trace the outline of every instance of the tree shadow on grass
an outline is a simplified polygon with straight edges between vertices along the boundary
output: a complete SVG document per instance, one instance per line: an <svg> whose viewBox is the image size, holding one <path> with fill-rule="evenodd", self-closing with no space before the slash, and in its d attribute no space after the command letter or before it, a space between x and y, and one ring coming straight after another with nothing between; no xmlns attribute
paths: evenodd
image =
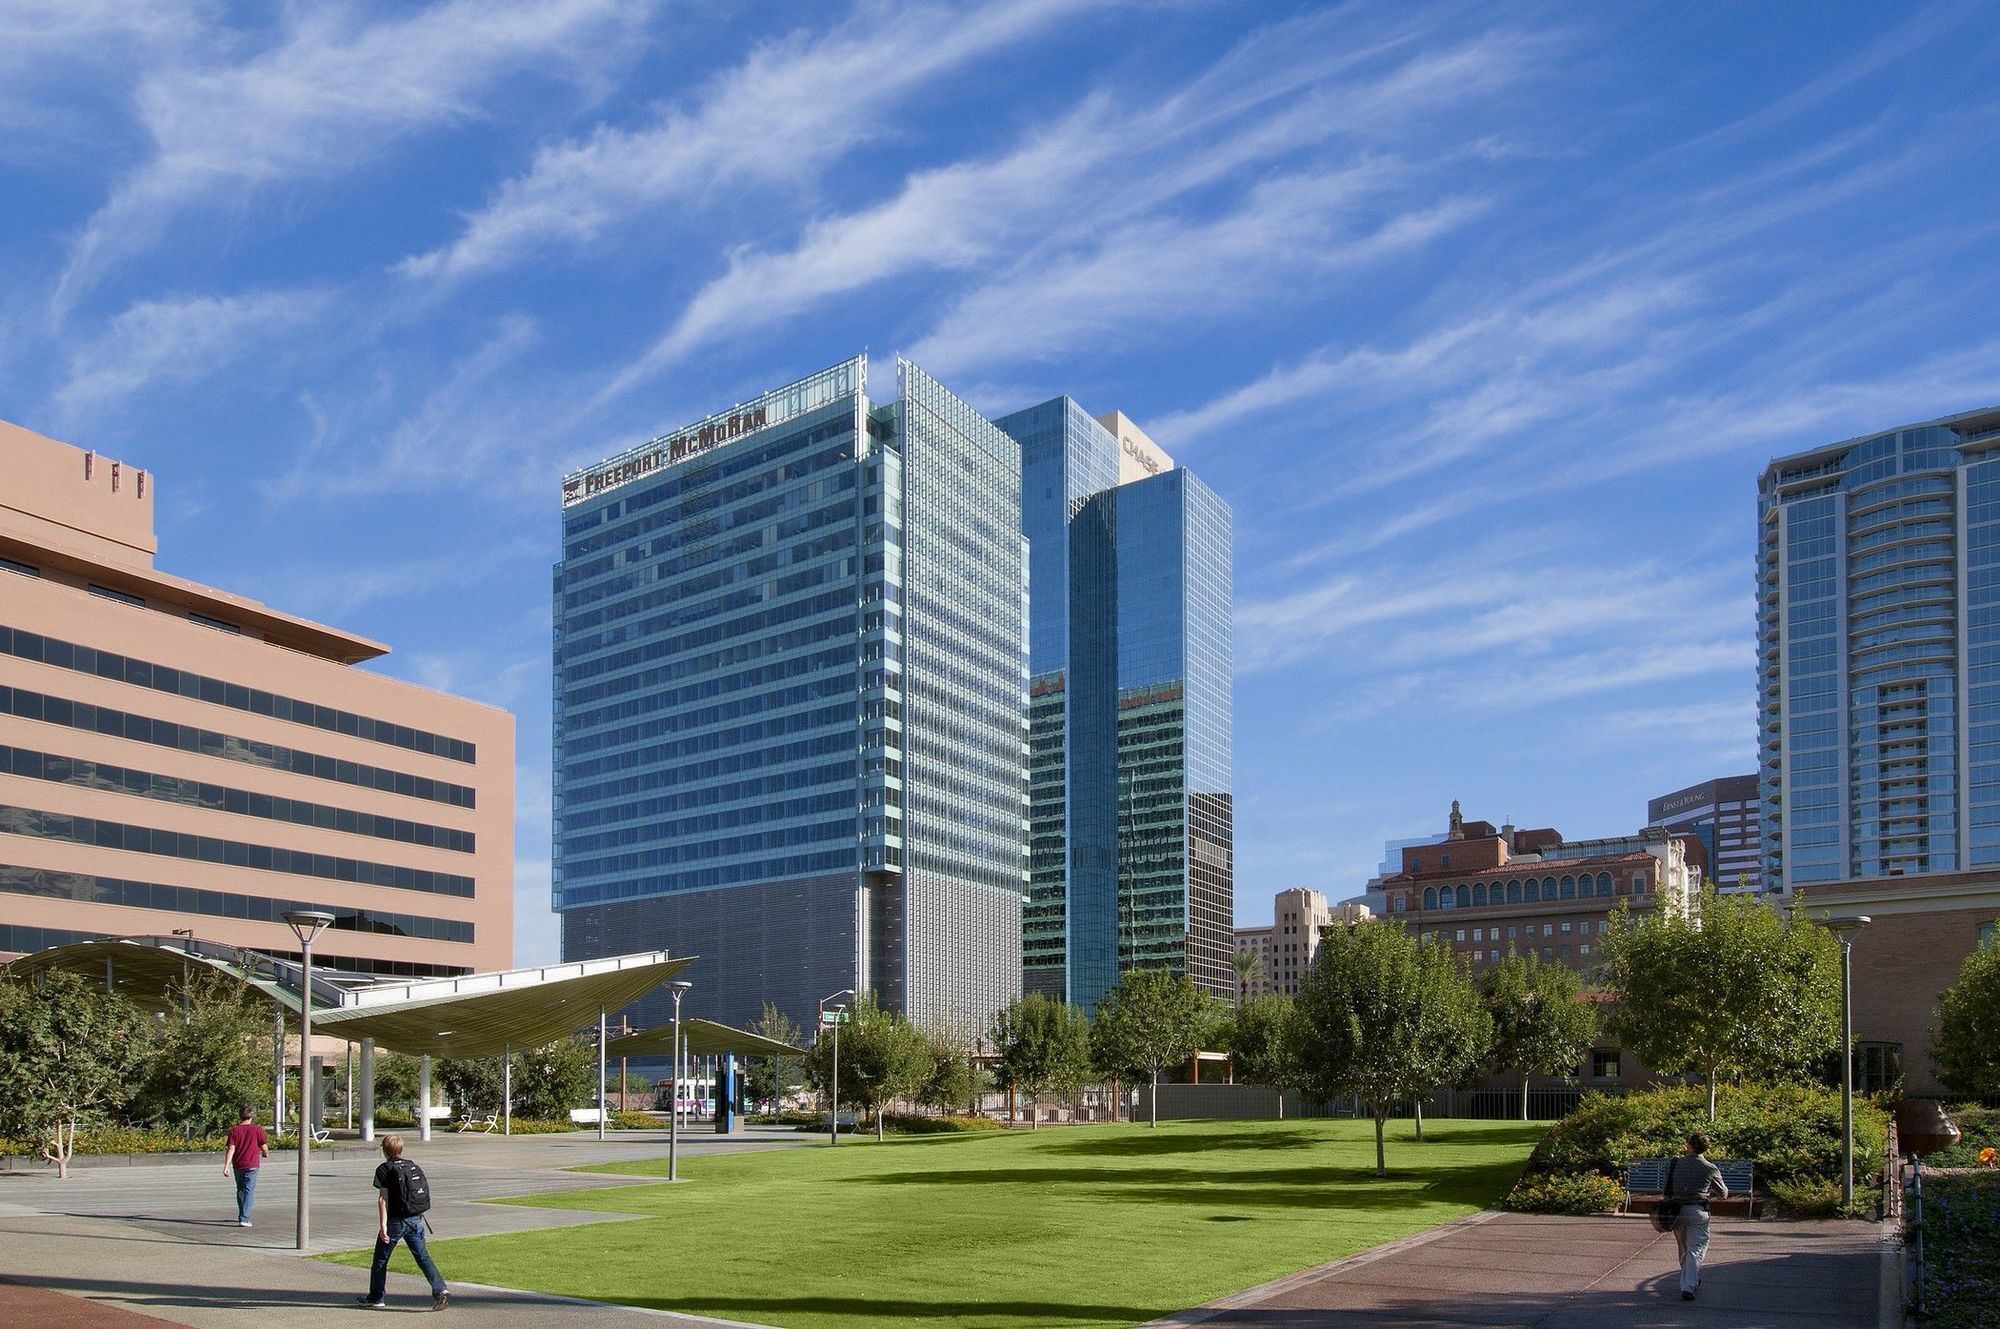
<svg viewBox="0 0 2000 1329"><path fill-rule="evenodd" d="M1235 1151L1295 1150L1322 1147L1327 1141L1304 1132L1271 1129L1225 1134L1159 1134L1150 1130L1070 1137L1043 1144L1042 1152L1109 1157L1131 1157Z"/></svg>
<svg viewBox="0 0 2000 1329"><path fill-rule="evenodd" d="M1467 1166L1392 1170L1388 1179L1377 1178L1371 1168L1329 1166L1215 1170L1186 1167L1095 1167L1083 1165L932 1171L849 1178L838 1184L858 1186L1029 1186L1044 1194L1070 1189L1098 1198L1212 1207L1225 1198L1229 1206L1343 1209L1397 1209L1424 1200L1484 1205L1501 1196L1517 1177L1522 1163L1508 1160Z"/></svg>
<svg viewBox="0 0 2000 1329"><path fill-rule="evenodd" d="M1128 1325L1142 1323L1179 1308L1173 1305L1124 1306L1054 1301L920 1301L905 1299L814 1296L783 1297L690 1295L673 1299L630 1299L620 1303L649 1310L684 1314L756 1319L776 1323L789 1317L811 1315L852 1317L857 1325L877 1326L891 1321L910 1320L1011 1317L1028 1326L1083 1321Z"/></svg>

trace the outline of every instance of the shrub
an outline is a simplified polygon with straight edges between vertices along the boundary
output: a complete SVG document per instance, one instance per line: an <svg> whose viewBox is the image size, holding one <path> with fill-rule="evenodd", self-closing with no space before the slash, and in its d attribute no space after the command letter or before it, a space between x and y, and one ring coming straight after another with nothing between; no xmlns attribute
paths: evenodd
<svg viewBox="0 0 2000 1329"><path fill-rule="evenodd" d="M1989 1329L2000 1321L1993 1308L2000 1305L2000 1174L1926 1178L1922 1230L1924 1240L1923 1299L1926 1329Z"/></svg>
<svg viewBox="0 0 2000 1329"><path fill-rule="evenodd" d="M1588 1172L1616 1180L1629 1160L1648 1157L1673 1158L1684 1151L1686 1135L1698 1129L1712 1136L1714 1157L1748 1159L1755 1163L1758 1183L1767 1189L1776 1182L1839 1180L1841 1165L1841 1104L1839 1091L1815 1085L1777 1083L1726 1087L1720 1090L1716 1121L1707 1121L1705 1091L1696 1087L1667 1087L1622 1096L1590 1095L1539 1144L1530 1162L1530 1172L1566 1174ZM1881 1168L1888 1115L1873 1104L1857 1098L1854 1113L1856 1177L1866 1178Z"/></svg>
<svg viewBox="0 0 2000 1329"><path fill-rule="evenodd" d="M933 1116L890 1113L884 1117L885 1130L890 1133L913 1135L968 1133L1007 1129L1006 1124L984 1116L953 1115Z"/></svg>
<svg viewBox="0 0 2000 1329"><path fill-rule="evenodd" d="M1615 1210L1622 1200L1622 1186L1608 1178L1592 1173L1578 1173L1563 1175L1525 1175L1503 1200L1503 1207L1519 1212L1577 1215L1593 1215Z"/></svg>
<svg viewBox="0 0 2000 1329"><path fill-rule="evenodd" d="M1767 1187L1785 1216L1799 1218L1820 1218L1837 1216L1841 1210L1841 1187L1838 1181L1809 1179L1805 1180L1774 1180Z"/></svg>
<svg viewBox="0 0 2000 1329"><path fill-rule="evenodd" d="M211 1152L220 1155L225 1143L221 1136L186 1136L181 1131L162 1128L108 1124L79 1133L76 1150L78 1155L171 1154ZM28 1157L40 1157L40 1145L17 1141L0 1141L0 1154ZM273 1151L296 1149L296 1135L285 1134L270 1137Z"/></svg>
<svg viewBox="0 0 2000 1329"><path fill-rule="evenodd" d="M649 1130L668 1129L669 1123L663 1116L657 1117L644 1111L614 1111L610 1122L614 1128L624 1130Z"/></svg>

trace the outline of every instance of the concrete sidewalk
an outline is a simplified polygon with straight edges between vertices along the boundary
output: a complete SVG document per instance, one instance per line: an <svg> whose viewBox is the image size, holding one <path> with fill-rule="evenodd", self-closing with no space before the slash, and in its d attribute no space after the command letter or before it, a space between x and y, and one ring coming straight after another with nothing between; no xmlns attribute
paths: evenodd
<svg viewBox="0 0 2000 1329"><path fill-rule="evenodd" d="M79 1170L67 1181L30 1174L0 1174L0 1324L114 1325L133 1322L107 1312L135 1312L175 1324L220 1329L353 1324L356 1296L366 1289L366 1272L297 1257L294 1247L295 1167L290 1156L275 1156L261 1172L253 1229L235 1226L231 1184L216 1161L205 1169L184 1164ZM408 1155L424 1164L438 1198L431 1217L439 1235L453 1237L626 1220L625 1215L477 1203L488 1198L644 1184L656 1181L564 1171L582 1164L664 1156L666 1142L647 1133L621 1133L599 1143L592 1135L444 1138L409 1145ZM448 1260L441 1269L452 1290L451 1322L525 1329L715 1326L731 1323L453 1283ZM312 1155L313 1251L362 1249L373 1242L374 1202L370 1176L381 1155L347 1151ZM817 1138L784 1132L682 1140L683 1156L809 1145ZM388 1297L393 1310L429 1312L430 1294L420 1277L391 1273ZM49 1317L50 1295L75 1308L75 1316Z"/></svg>
<svg viewBox="0 0 2000 1329"><path fill-rule="evenodd" d="M1697 1300L1680 1301L1674 1240L1642 1219L1625 1217L1582 1218L1486 1213L1445 1228L1307 1271L1156 1321L1159 1326L1203 1325L1209 1329L1299 1329L1336 1324L1354 1329L1526 1329L1653 1329L1657 1326L1727 1326L1731 1329L1878 1329L1884 1242L1882 1227L1872 1223L1716 1220Z"/></svg>

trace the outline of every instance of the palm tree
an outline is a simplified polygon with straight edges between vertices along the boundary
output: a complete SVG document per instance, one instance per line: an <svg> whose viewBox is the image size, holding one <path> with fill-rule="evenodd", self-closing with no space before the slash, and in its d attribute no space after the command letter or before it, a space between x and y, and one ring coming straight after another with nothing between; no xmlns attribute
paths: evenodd
<svg viewBox="0 0 2000 1329"><path fill-rule="evenodd" d="M1248 949L1236 951L1232 958L1232 964L1238 977L1238 1003L1240 1007L1247 999L1247 989L1261 962L1261 958L1256 951Z"/></svg>

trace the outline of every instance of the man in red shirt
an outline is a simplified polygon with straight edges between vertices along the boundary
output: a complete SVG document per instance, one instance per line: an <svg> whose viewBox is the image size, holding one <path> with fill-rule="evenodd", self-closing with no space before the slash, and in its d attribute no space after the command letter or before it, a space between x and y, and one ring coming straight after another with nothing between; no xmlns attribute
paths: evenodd
<svg viewBox="0 0 2000 1329"><path fill-rule="evenodd" d="M261 1159L269 1147L267 1135L254 1121L252 1107L245 1105L239 1109L240 1121L227 1135L223 1170L226 1176L233 1175L237 1200L239 1227L252 1227L251 1213Z"/></svg>

